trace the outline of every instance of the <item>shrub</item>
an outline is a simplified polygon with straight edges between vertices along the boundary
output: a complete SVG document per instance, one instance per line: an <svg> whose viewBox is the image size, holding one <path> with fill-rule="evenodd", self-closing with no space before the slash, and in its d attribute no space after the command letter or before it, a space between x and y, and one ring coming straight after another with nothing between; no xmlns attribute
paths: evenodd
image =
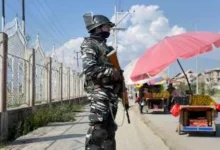
<svg viewBox="0 0 220 150"><path fill-rule="evenodd" d="M75 113L81 110L82 106L83 105L64 104L57 106L49 106L49 108L46 108L40 109L37 111L28 116L25 120L18 122L18 123L14 131L13 137L11 137L12 140L28 133L38 128L46 125L50 122L61 122L74 121L75 119Z"/></svg>

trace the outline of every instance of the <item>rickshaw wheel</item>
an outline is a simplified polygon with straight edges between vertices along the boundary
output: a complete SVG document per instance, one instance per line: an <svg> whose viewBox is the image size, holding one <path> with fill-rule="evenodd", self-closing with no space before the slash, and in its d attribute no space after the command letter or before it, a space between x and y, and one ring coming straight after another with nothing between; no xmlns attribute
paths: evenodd
<svg viewBox="0 0 220 150"><path fill-rule="evenodd" d="M216 136L217 134L216 130L214 133L213 131L213 136Z"/></svg>
<svg viewBox="0 0 220 150"><path fill-rule="evenodd" d="M166 114L168 113L167 107L165 105L164 108L163 113Z"/></svg>
<svg viewBox="0 0 220 150"><path fill-rule="evenodd" d="M148 108L145 109L147 110L145 110L147 114L149 113Z"/></svg>
<svg viewBox="0 0 220 150"><path fill-rule="evenodd" d="M178 134L181 135L182 135L182 133L180 129L180 125L179 123L178 127L177 131L178 129Z"/></svg>

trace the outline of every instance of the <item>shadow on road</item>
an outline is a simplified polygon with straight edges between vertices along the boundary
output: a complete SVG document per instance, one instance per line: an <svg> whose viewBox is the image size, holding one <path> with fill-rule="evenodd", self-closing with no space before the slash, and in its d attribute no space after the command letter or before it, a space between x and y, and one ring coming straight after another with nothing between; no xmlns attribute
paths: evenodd
<svg viewBox="0 0 220 150"><path fill-rule="evenodd" d="M89 109L85 109L83 110L75 111L73 112L79 113L86 112L90 112L90 110Z"/></svg>
<svg viewBox="0 0 220 150"><path fill-rule="evenodd" d="M146 113L148 112L143 112L143 114L156 115L170 115L170 113L168 112L154 111L152 112Z"/></svg>
<svg viewBox="0 0 220 150"><path fill-rule="evenodd" d="M86 134L69 134L65 135L54 136L44 137L31 138L27 139L19 139L11 143L11 145L17 145L21 144L34 143L39 142L52 141L64 139L75 138L81 137L85 137Z"/></svg>
<svg viewBox="0 0 220 150"><path fill-rule="evenodd" d="M83 124L89 124L89 122L68 122L64 123L51 123L46 126L65 126L70 125Z"/></svg>
<svg viewBox="0 0 220 150"><path fill-rule="evenodd" d="M88 115L89 114L85 115L77 115L74 117L87 117Z"/></svg>

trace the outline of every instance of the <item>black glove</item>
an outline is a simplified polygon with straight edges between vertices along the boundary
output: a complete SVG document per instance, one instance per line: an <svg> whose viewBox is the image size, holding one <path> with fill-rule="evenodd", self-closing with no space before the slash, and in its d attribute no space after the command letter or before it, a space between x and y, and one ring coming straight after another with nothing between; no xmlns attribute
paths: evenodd
<svg viewBox="0 0 220 150"><path fill-rule="evenodd" d="M120 70L119 70L115 68L114 67L112 77L114 81L117 81L122 79L121 73Z"/></svg>
<svg viewBox="0 0 220 150"><path fill-rule="evenodd" d="M127 110L129 109L129 104L125 104L124 106L126 111Z"/></svg>

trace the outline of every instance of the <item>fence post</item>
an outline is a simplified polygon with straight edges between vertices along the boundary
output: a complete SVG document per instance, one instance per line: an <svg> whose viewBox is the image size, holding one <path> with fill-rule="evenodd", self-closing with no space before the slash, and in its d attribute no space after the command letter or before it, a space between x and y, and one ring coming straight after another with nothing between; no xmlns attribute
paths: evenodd
<svg viewBox="0 0 220 150"><path fill-rule="evenodd" d="M63 100L63 63L61 63L60 68L60 90L61 94L60 92L61 103Z"/></svg>
<svg viewBox="0 0 220 150"><path fill-rule="evenodd" d="M32 71L31 78L31 92L30 93L31 97L30 106L32 106L32 108L35 104L35 95L36 91L35 82L35 69L36 71L35 62L35 49L32 49L32 66L31 73Z"/></svg>
<svg viewBox="0 0 220 150"><path fill-rule="evenodd" d="M68 84L67 89L67 96L70 101L70 97L71 85L70 87L71 81L70 76L71 70L69 66L68 68L67 81L67 86Z"/></svg>
<svg viewBox="0 0 220 150"><path fill-rule="evenodd" d="M53 58L49 57L49 103L51 103L52 99L52 87L53 89L52 84L52 59Z"/></svg>
<svg viewBox="0 0 220 150"><path fill-rule="evenodd" d="M56 76L54 80L53 78L53 82L55 79L56 83L56 84L54 88L56 88L55 92L52 92L52 94L56 93L56 95L55 100L59 100L60 96L60 70L59 72L60 68L59 70L60 65L58 62L56 65Z"/></svg>
<svg viewBox="0 0 220 150"><path fill-rule="evenodd" d="M81 96L84 97L84 75L82 75L81 78Z"/></svg>
<svg viewBox="0 0 220 150"><path fill-rule="evenodd" d="M25 77L26 83L25 82L26 88L25 86L26 90L26 95L25 93L26 97L26 102L28 105L29 107L30 105L30 82L31 74L30 76L31 70L30 58L31 56L33 54L28 51L25 51L25 58L27 61L27 63L26 68L27 66L26 70L27 68L26 73L27 73Z"/></svg>
<svg viewBox="0 0 220 150"><path fill-rule="evenodd" d="M46 80L45 85L46 83L45 90L46 92L45 93L47 102L50 103L51 103L51 99L52 99L51 95L52 89L51 90L52 86L51 83L52 85L52 61L51 57L47 57L46 60L46 69L47 67L46 72L46 78L45 82Z"/></svg>
<svg viewBox="0 0 220 150"><path fill-rule="evenodd" d="M76 72L74 72L74 80L73 78L74 82L73 84L74 86L74 97L76 100L77 96L77 91L76 93L77 89L77 86L76 88L77 82L76 83L77 79Z"/></svg>
<svg viewBox="0 0 220 150"><path fill-rule="evenodd" d="M76 93L77 98L79 98L80 86L80 82L78 74L78 71L76 74L76 83L77 91L76 89L77 95Z"/></svg>
<svg viewBox="0 0 220 150"><path fill-rule="evenodd" d="M6 140L8 135L8 122L7 105L7 62L8 44L8 35L2 32L0 32L0 67L0 103L1 121L1 131L0 135L1 139L0 140Z"/></svg>
<svg viewBox="0 0 220 150"><path fill-rule="evenodd" d="M78 80L79 84L79 96L81 99L81 86L82 88L81 83L81 79L78 73L78 78L79 82Z"/></svg>

